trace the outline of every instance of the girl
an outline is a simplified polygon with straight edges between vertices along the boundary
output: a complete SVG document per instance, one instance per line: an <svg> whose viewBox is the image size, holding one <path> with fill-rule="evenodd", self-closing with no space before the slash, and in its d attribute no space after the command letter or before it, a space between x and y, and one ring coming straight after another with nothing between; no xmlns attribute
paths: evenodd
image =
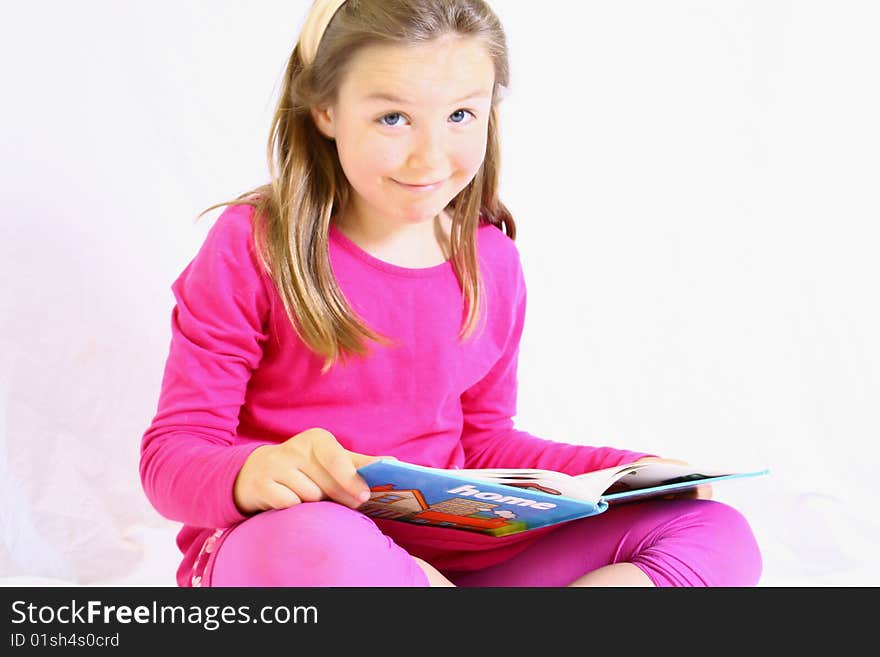
<svg viewBox="0 0 880 657"><path fill-rule="evenodd" d="M679 499L625 504L596 517L500 538L370 518L356 511L370 493L356 470L381 455L440 468L533 467L579 473L652 457L638 452L551 442L515 429L516 365L527 300L512 217L499 199L498 105L509 76L505 35L497 18L483 0L319 0L313 4L288 65L269 140L270 183L213 208L226 206L196 256L173 284L172 338L156 414L142 439L140 473L145 492L160 514L185 524L176 540L184 556L176 576L180 586L420 586L755 585L761 570L760 555L747 521L731 507L705 499Z"/></svg>

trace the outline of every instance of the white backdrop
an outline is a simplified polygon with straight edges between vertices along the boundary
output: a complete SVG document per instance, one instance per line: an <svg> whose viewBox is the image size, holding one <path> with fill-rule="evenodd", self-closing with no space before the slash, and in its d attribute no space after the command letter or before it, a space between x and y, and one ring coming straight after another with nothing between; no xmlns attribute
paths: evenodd
<svg viewBox="0 0 880 657"><path fill-rule="evenodd" d="M716 498L735 504L749 517L765 551L764 585L878 585L870 555L880 551L880 522L871 502L880 431L880 312L877 301L880 144L878 83L880 8L873 2L693 1L584 2L493 0L511 43L512 87L502 109L503 199L515 215L530 297L520 365L519 427L546 438L643 450L702 463L769 466L771 477L716 486ZM158 517L143 497L137 471L139 440L154 414L170 334L171 282L193 256L219 210L195 226L195 214L266 180L265 141L280 78L309 3L304 0L119 2L39 0L8 9L0 26L0 58L5 94L0 125L2 198L0 337L0 583L174 585L176 524Z"/></svg>

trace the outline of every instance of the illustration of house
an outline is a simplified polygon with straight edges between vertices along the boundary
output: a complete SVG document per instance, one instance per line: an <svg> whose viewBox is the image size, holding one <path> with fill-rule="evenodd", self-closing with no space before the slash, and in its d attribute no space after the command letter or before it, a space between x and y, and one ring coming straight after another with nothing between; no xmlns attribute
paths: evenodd
<svg viewBox="0 0 880 657"><path fill-rule="evenodd" d="M371 498L357 509L362 513L371 517L387 519L398 519L415 514L429 507L427 503L419 490L396 490L390 484L382 486L375 486L371 488Z"/></svg>
<svg viewBox="0 0 880 657"><path fill-rule="evenodd" d="M371 498L357 509L362 513L372 518L402 520L414 523L445 527L454 527L476 531L493 535L505 535L514 529L521 530L523 523L514 520L515 516L509 512L503 513L509 518L483 515L491 513L498 505L479 500L457 497L429 504L419 489L395 489L392 484L371 487Z"/></svg>

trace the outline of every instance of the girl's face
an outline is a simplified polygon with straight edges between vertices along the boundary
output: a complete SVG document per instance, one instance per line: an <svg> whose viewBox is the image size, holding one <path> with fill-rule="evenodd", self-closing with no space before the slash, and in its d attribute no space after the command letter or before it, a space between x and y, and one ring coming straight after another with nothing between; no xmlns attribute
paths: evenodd
<svg viewBox="0 0 880 657"><path fill-rule="evenodd" d="M346 209L347 220L379 227L393 228L433 219L447 207L450 201L468 185L477 173L485 157L494 78L494 66L486 51L476 40L448 37L429 44L410 47L384 46L365 49L354 58L340 88L337 102L329 107L313 109L313 117L322 133L335 140L341 165L353 189L351 207Z"/></svg>

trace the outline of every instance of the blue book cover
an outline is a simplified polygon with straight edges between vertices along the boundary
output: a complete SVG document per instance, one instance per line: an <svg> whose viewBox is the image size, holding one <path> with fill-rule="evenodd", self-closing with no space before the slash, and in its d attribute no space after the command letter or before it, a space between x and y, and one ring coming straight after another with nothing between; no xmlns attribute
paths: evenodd
<svg viewBox="0 0 880 657"><path fill-rule="evenodd" d="M454 471L438 470L395 461L379 460L357 470L371 488L371 498L357 509L369 517L403 521L418 524L474 531L493 536L503 536L600 513L608 507L606 502L595 503L479 479L456 475Z"/></svg>
<svg viewBox="0 0 880 657"><path fill-rule="evenodd" d="M371 498L357 509L369 517L399 521L422 525L459 529L499 537L603 513L612 504L668 494L718 481L767 474L768 470L728 473L719 470L702 473L690 466L664 463L630 464L575 476L551 471L522 469L446 470L425 467L393 460L379 460L357 470L370 488Z"/></svg>

